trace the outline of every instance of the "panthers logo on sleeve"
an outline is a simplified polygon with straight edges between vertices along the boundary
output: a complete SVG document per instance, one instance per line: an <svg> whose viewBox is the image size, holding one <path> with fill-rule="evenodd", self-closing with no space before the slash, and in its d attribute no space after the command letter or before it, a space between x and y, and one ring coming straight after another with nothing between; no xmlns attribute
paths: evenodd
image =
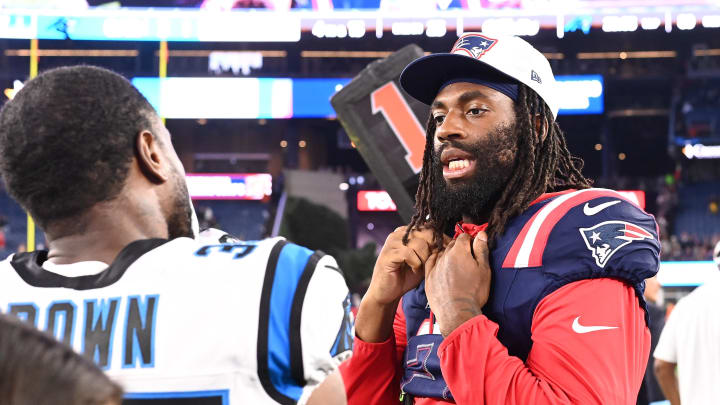
<svg viewBox="0 0 720 405"><path fill-rule="evenodd" d="M606 221L589 228L581 228L579 229L587 248L591 251L596 263L599 267L603 268L613 254L623 247L633 242L648 239L653 239L653 235L649 232L638 226L624 221Z"/></svg>

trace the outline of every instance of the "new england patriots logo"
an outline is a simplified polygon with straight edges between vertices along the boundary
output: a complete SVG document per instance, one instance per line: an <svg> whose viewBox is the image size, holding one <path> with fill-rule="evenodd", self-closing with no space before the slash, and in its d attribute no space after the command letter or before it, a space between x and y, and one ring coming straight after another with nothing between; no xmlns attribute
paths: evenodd
<svg viewBox="0 0 720 405"><path fill-rule="evenodd" d="M587 248L591 251L597 265L602 268L606 265L611 256L620 249L634 241L649 239L654 239L653 235L639 226L623 221L606 221L589 228L581 228L579 229Z"/></svg>
<svg viewBox="0 0 720 405"><path fill-rule="evenodd" d="M451 53L456 54L463 54L478 59L493 47L498 41L497 39L493 39L479 34L471 33L473 34L467 34L461 37L456 43Z"/></svg>

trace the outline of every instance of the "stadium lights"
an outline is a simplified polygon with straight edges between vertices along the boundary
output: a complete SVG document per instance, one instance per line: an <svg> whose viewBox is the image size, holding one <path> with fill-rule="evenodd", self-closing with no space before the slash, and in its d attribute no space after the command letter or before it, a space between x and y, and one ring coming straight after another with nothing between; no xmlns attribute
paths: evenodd
<svg viewBox="0 0 720 405"><path fill-rule="evenodd" d="M186 176L188 191L192 199L203 200L262 200L272 194L272 175L265 173L188 173Z"/></svg>
<svg viewBox="0 0 720 405"><path fill-rule="evenodd" d="M643 30L654 30L659 28L662 23L662 22L661 18L657 17L644 17L640 19L640 24Z"/></svg>
<svg viewBox="0 0 720 405"><path fill-rule="evenodd" d="M689 160L694 158L701 159L713 159L720 158L720 145L707 146L702 144L696 144L694 145L688 144L683 147L682 152Z"/></svg>
<svg viewBox="0 0 720 405"><path fill-rule="evenodd" d="M540 24L539 20L526 18L515 19L511 18L492 18L484 21L482 25L482 31L491 34L513 35L522 36L533 36L539 33L540 28Z"/></svg>
<svg viewBox="0 0 720 405"><path fill-rule="evenodd" d="M636 59L659 58L675 58L678 54L674 51L640 51L630 52L622 51L620 52L581 52L576 55L577 59Z"/></svg>
<svg viewBox="0 0 720 405"><path fill-rule="evenodd" d="M602 18L602 30L605 32L632 32L637 30L639 22L638 21L638 17L633 15L624 15L622 16L606 16Z"/></svg>
<svg viewBox="0 0 720 405"><path fill-rule="evenodd" d="M140 53L136 50L112 50L90 49L40 49L37 51L39 57L137 57ZM5 56L11 56L30 57L30 49L6 49L4 52Z"/></svg>
<svg viewBox="0 0 720 405"><path fill-rule="evenodd" d="M391 27L391 31L393 35L401 36L422 35L425 29L423 22L393 22Z"/></svg>
<svg viewBox="0 0 720 405"><path fill-rule="evenodd" d="M132 82L163 117L170 119L259 119L258 124L263 126L267 119L312 118L334 119L335 111L330 104L329 99L350 82L351 78L321 78L233 77L134 77ZM557 86L563 94L559 114L589 114L602 113L603 109L602 95L603 91L602 75L584 75L566 76L560 75L556 77ZM203 100L203 103L187 104L187 99ZM338 55L334 53L330 57L348 57L351 55ZM378 58L385 55L365 55L361 56ZM310 55L322 58L329 55ZM236 94L244 94L239 99Z"/></svg>
<svg viewBox="0 0 720 405"><path fill-rule="evenodd" d="M429 37L444 37L447 32L447 24L445 20L441 19L432 19L427 21L427 28L425 34Z"/></svg>
<svg viewBox="0 0 720 405"><path fill-rule="evenodd" d="M418 6L422 2L405 0L402 6L361 10L329 9L325 7L314 10L289 10L285 12L250 10L217 13L194 9L136 8L105 9L97 7L69 10L60 6L52 9L36 8L31 9L10 7L0 8L0 38L26 39L85 40L224 42L299 42L303 31L324 37L341 37L360 38L373 28L378 39L382 37L384 30L392 31L394 35L419 35L440 36L439 22L434 27L427 24L428 20L442 20L447 30L454 29L459 36L466 31L479 29L483 20L489 19L488 26L499 25L505 30L518 35L533 35L536 25L556 29L559 39L569 32L589 33L593 26L601 26L604 32L630 32L638 29L655 30L663 25L666 31L671 32L675 23L679 29L688 30L702 24L706 28L720 28L720 4L715 0L689 2L685 0L663 0L661 7L651 6L642 0L576 1L561 10L526 6L515 8L480 8L480 1L468 2L465 9L453 6L457 1L439 0L430 8Z"/></svg>
<svg viewBox="0 0 720 405"><path fill-rule="evenodd" d="M695 49L697 50L693 50L693 56L697 57L702 56L720 56L720 49Z"/></svg>
<svg viewBox="0 0 720 405"><path fill-rule="evenodd" d="M694 29L697 23L697 18L694 14L690 13L682 13L677 15L676 20L677 27L681 30L689 30Z"/></svg>
<svg viewBox="0 0 720 405"><path fill-rule="evenodd" d="M365 21L361 20L351 20L347 22L348 35L352 38L363 38L366 33L366 28Z"/></svg>
<svg viewBox="0 0 720 405"><path fill-rule="evenodd" d="M319 20L314 23L311 33L316 37L321 38L344 38L348 36L348 30L347 26L343 23L327 23L323 20Z"/></svg>
<svg viewBox="0 0 720 405"><path fill-rule="evenodd" d="M168 53L169 57L209 57L212 53L217 52L228 52L221 50L169 50ZM287 51L281 50L254 50L250 51L240 51L245 52L259 53L264 58L283 58L287 57ZM159 56L159 52L155 51L155 56Z"/></svg>
<svg viewBox="0 0 720 405"><path fill-rule="evenodd" d="M603 86L602 76L594 76L585 78L567 81L559 79L556 83L556 90L562 101L561 105L561 109L570 110L579 110L586 113L591 106L591 102L602 104ZM597 110L598 105L595 105L595 110Z"/></svg>
<svg viewBox="0 0 720 405"><path fill-rule="evenodd" d="M579 30L585 34L589 34L592 24L593 19L592 15L584 15L578 16L569 19L565 23L563 17L562 21L558 19L557 23L558 29L558 33L561 27L564 33L575 32Z"/></svg>
<svg viewBox="0 0 720 405"><path fill-rule="evenodd" d="M720 28L720 15L706 15L702 17L702 23L703 27L708 28Z"/></svg>
<svg viewBox="0 0 720 405"><path fill-rule="evenodd" d="M119 50L101 49L38 49L38 57L135 57L139 56L139 51L132 49ZM168 50L169 57L198 57L207 58L212 54L218 52L229 52L221 50ZM283 58L287 57L287 51L281 50L254 50L246 52L259 53L264 58ZM30 49L5 49L4 56L23 57L30 57ZM155 51L155 56L159 57L159 52Z"/></svg>
<svg viewBox="0 0 720 405"><path fill-rule="evenodd" d="M374 59L383 58L388 56L393 52L387 51L301 51L301 57L306 58L370 58Z"/></svg>
<svg viewBox="0 0 720 405"><path fill-rule="evenodd" d="M224 72L231 71L236 75L241 73L246 76L250 74L251 69L261 69L263 66L263 58L261 53L257 52L230 52L224 51L222 52L211 52L208 59L208 70L217 74L220 74Z"/></svg>

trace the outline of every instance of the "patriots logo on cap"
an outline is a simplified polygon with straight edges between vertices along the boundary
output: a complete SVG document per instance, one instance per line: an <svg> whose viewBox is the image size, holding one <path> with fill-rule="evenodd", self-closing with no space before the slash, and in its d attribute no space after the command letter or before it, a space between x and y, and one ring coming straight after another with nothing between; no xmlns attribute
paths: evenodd
<svg viewBox="0 0 720 405"><path fill-rule="evenodd" d="M456 54L465 54L474 58L478 59L493 47L498 41L497 39L493 39L480 34L476 34L467 34L461 37L456 43L451 53Z"/></svg>
<svg viewBox="0 0 720 405"><path fill-rule="evenodd" d="M654 239L652 234L639 226L623 221L606 221L589 228L581 228L579 229L587 248L591 251L597 265L602 268L606 265L611 256L620 249L634 241L638 241L646 239Z"/></svg>

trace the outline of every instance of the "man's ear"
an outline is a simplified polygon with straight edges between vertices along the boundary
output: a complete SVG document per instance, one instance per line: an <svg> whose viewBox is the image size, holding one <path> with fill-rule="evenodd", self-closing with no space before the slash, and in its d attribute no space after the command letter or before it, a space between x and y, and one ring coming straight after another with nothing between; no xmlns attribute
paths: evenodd
<svg viewBox="0 0 720 405"><path fill-rule="evenodd" d="M544 142L549 132L549 124L547 120L543 115L537 114L535 117L535 127L536 133L540 134L540 143Z"/></svg>
<svg viewBox="0 0 720 405"><path fill-rule="evenodd" d="M143 174L153 183L163 183L168 181L169 177L166 172L164 165L163 156L160 143L151 132L144 130L137 136L136 147L138 164Z"/></svg>

